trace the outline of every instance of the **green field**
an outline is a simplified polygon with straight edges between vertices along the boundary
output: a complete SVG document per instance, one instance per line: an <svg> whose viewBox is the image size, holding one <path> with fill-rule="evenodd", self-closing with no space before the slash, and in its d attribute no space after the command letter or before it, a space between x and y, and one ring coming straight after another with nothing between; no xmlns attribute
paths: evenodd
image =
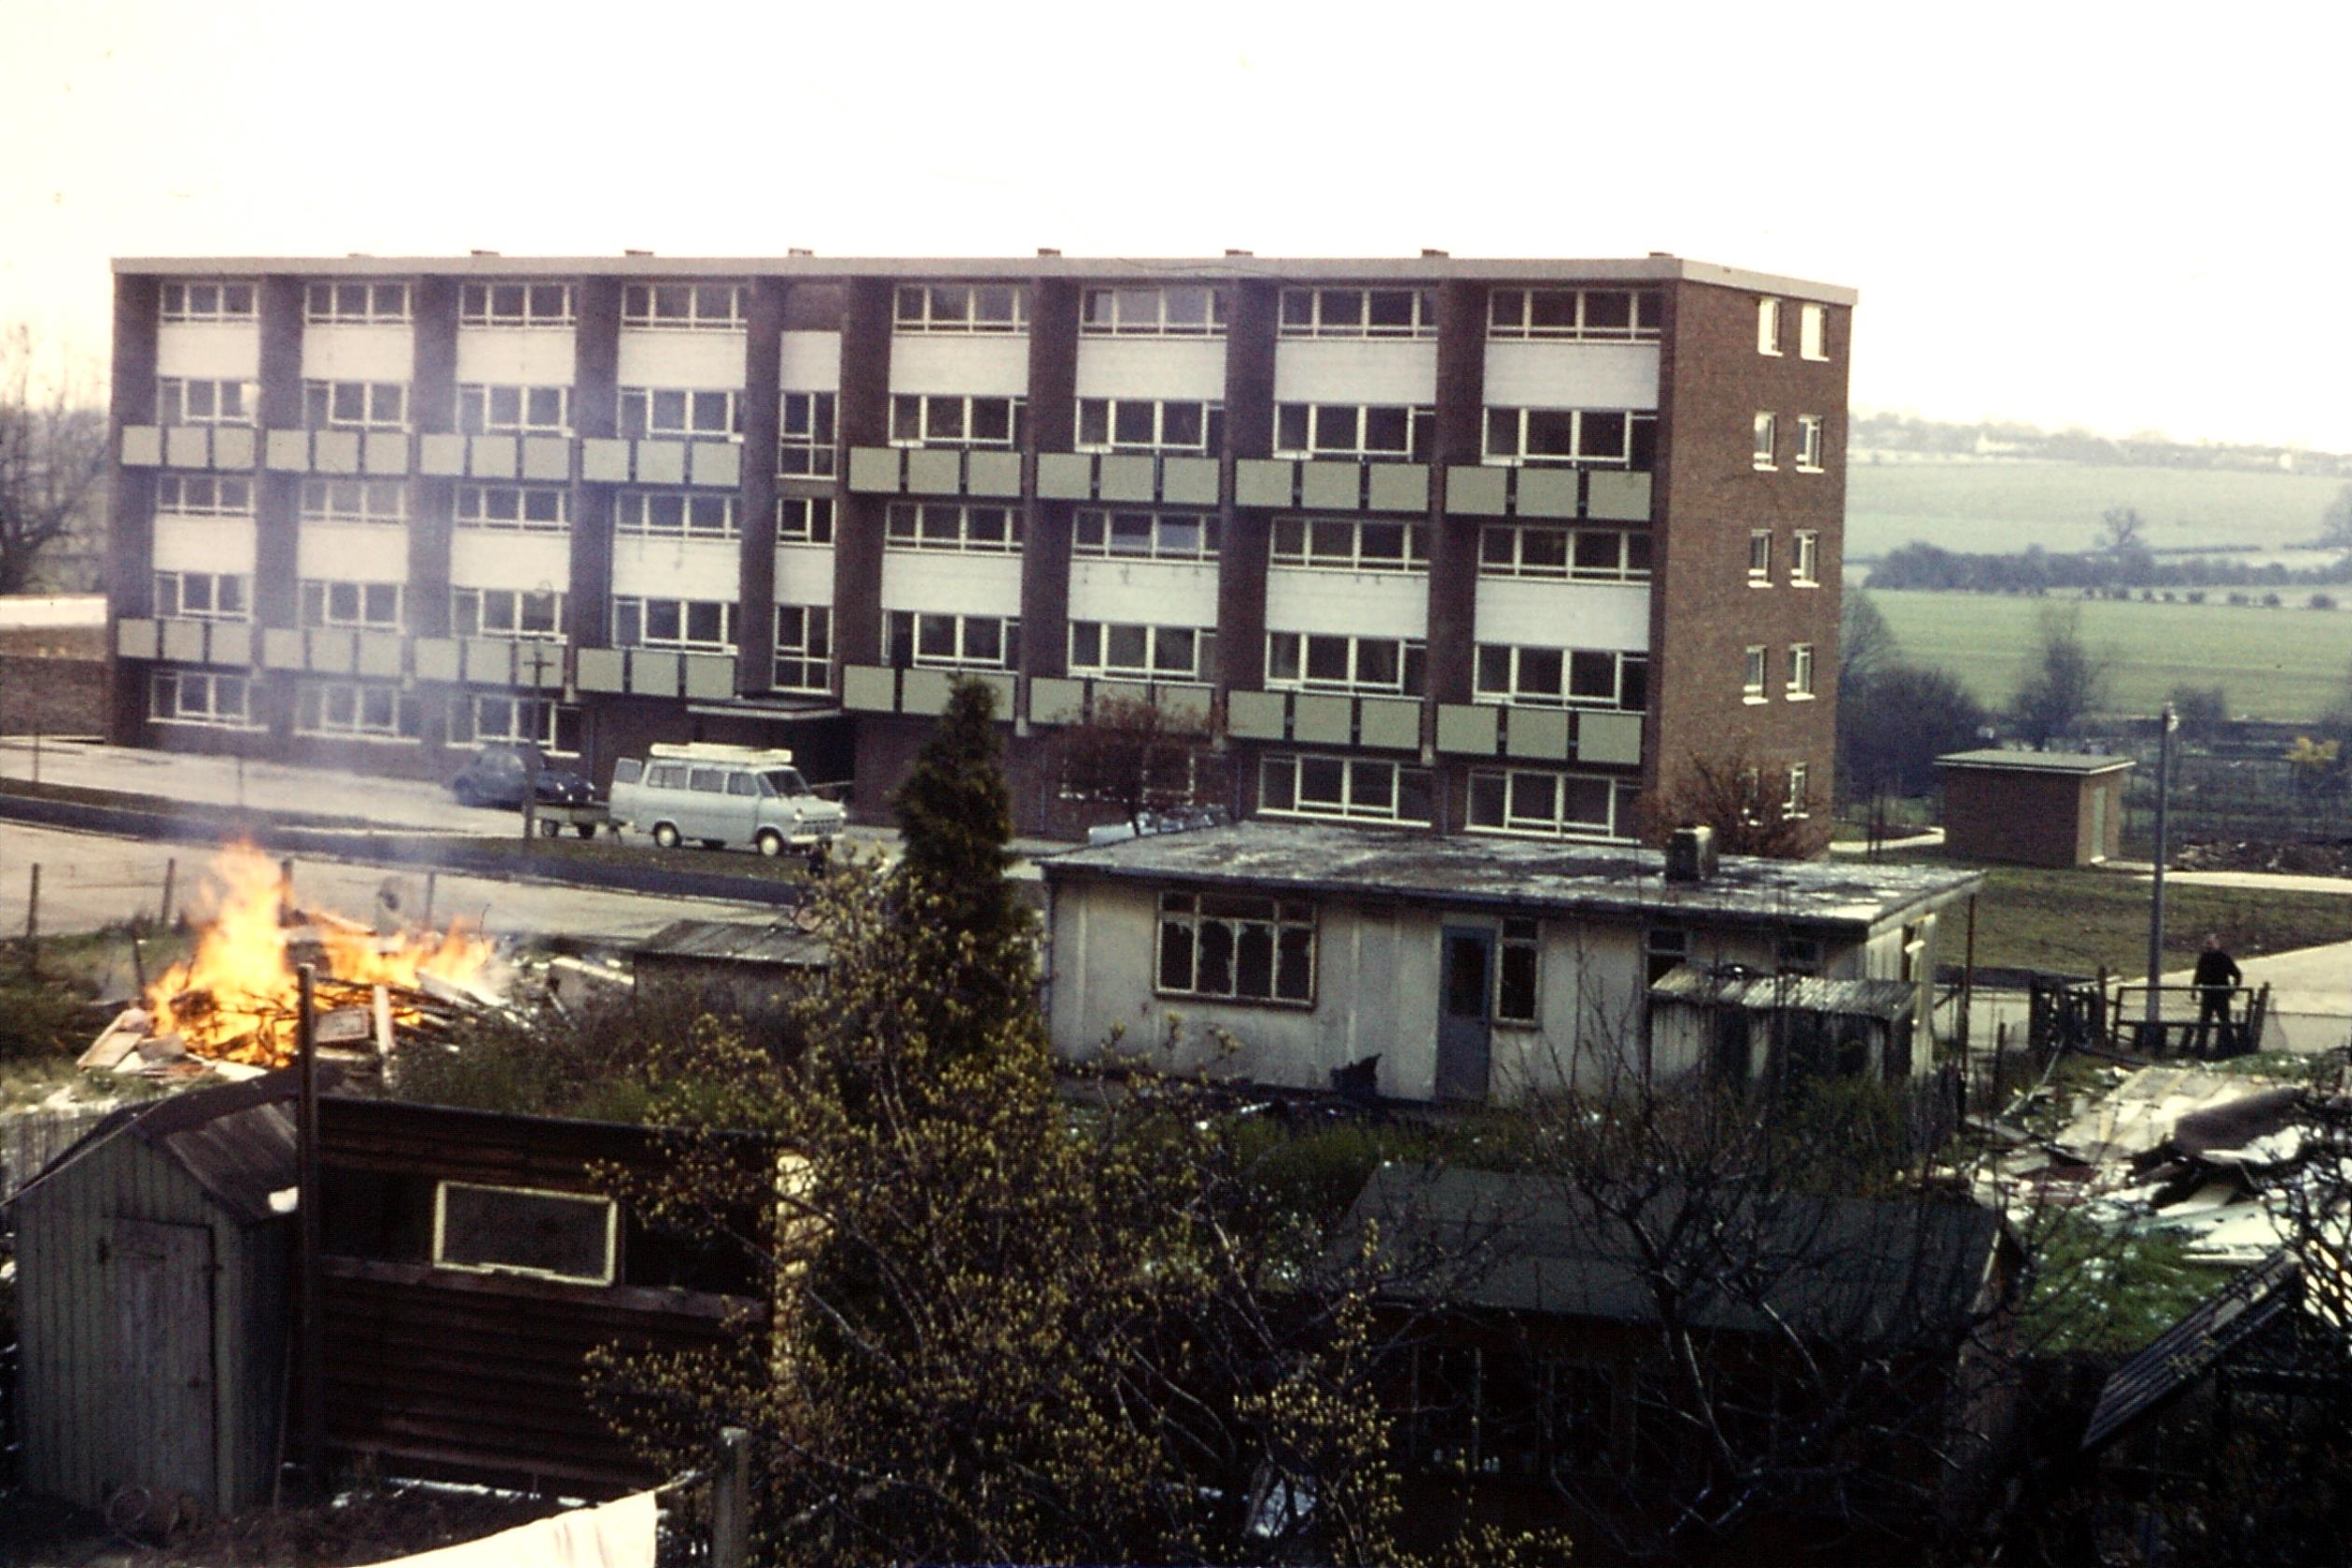
<svg viewBox="0 0 2352 1568"><path fill-rule="evenodd" d="M2175 685L2221 686L2234 714L2287 721L2316 719L2342 691L2352 658L2352 612L2100 601L2080 604L2084 638L2109 660L2110 712L2153 714ZM1988 707L2004 707L2017 688L2025 660L2037 644L2038 618L2046 605L2068 606L2072 600L1911 592L1883 592L1871 595L1911 660L1952 671Z"/></svg>
<svg viewBox="0 0 2352 1568"><path fill-rule="evenodd" d="M2009 553L2037 543L2055 553L2094 547L2102 512L2118 506L2135 508L2149 521L2148 544L2160 550L2228 543L2275 550L2317 538L2326 506L2346 486L2341 479L2272 472L2081 465L2044 462L1854 462L1848 466L1846 555L1872 558L1917 539L1954 552Z"/></svg>

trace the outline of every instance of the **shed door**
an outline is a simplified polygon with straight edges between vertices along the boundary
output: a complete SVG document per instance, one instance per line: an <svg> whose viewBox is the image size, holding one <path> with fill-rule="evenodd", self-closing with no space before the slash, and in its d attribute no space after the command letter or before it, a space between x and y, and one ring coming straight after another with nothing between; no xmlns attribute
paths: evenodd
<svg viewBox="0 0 2352 1568"><path fill-rule="evenodd" d="M216 1418L211 1232L203 1226L119 1220L114 1224L117 1301L115 1379L118 1445L116 1480L143 1485L169 1495L189 1494L212 1507L216 1500Z"/></svg>
<svg viewBox="0 0 2352 1568"><path fill-rule="evenodd" d="M1446 926L1442 932L1441 1005L1438 1025L1435 1095L1441 1100L1484 1100L1488 1095L1490 1064L1492 931Z"/></svg>

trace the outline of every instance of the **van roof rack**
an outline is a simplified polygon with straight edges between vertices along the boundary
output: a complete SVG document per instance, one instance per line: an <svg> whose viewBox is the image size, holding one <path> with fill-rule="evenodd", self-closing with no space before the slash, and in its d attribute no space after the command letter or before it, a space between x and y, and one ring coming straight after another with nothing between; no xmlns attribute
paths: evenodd
<svg viewBox="0 0 2352 1568"><path fill-rule="evenodd" d="M793 754L791 749L721 743L696 742L693 743L655 743L649 748L651 756L662 759L715 762L728 762L769 766L792 764Z"/></svg>

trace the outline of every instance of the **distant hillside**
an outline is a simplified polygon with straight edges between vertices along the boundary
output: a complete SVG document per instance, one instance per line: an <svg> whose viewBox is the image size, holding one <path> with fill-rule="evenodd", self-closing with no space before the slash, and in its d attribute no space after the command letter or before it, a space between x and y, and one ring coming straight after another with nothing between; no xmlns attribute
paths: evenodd
<svg viewBox="0 0 2352 1568"><path fill-rule="evenodd" d="M2222 442L2184 442L2153 434L2114 439L2078 427L2053 432L2029 426L1998 422L1960 423L1927 420L1905 413L1856 413L1849 420L1849 447L1856 461L1933 457L2002 458L2191 470L2249 470L2352 477L2352 455L2267 445Z"/></svg>

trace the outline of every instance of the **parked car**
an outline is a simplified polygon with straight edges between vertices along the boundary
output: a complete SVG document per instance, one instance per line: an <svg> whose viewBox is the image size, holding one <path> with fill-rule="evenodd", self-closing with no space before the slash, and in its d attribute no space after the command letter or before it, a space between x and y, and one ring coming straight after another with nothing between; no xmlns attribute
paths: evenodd
<svg viewBox="0 0 2352 1568"><path fill-rule="evenodd" d="M529 748L513 742L483 745L451 781L452 793L460 805L520 808L524 801L529 771ZM587 805L595 799L592 781L575 770L550 761L542 755L538 762L536 797L541 805Z"/></svg>
<svg viewBox="0 0 2352 1568"><path fill-rule="evenodd" d="M700 743L652 746L648 759L623 758L616 764L610 794L610 815L619 827L648 833L660 847L670 848L688 839L709 847L751 847L771 858L791 849L820 862L846 824L846 807L815 792L793 764L791 750Z"/></svg>

